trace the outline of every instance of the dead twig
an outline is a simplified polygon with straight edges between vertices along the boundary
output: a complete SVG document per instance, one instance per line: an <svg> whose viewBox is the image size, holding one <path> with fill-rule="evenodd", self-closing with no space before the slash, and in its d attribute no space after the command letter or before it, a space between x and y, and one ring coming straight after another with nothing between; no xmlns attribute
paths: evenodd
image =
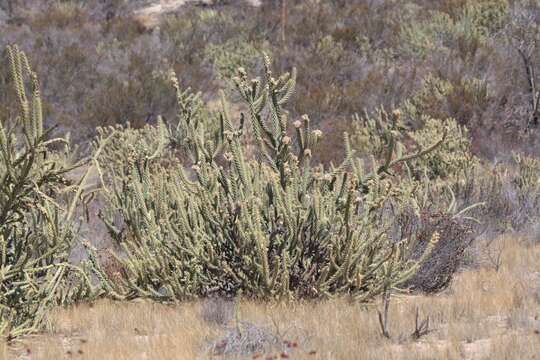
<svg viewBox="0 0 540 360"><path fill-rule="evenodd" d="M389 339L391 338L391 337L388 330L388 314L390 299L390 295L388 291L384 291L382 298L382 303L383 309L382 313L378 309L378 317L379 323L381 330L383 336Z"/></svg>
<svg viewBox="0 0 540 360"><path fill-rule="evenodd" d="M415 318L415 328L414 332L410 336L412 340L417 340L433 331L429 329L430 323L430 317L428 316L420 322L419 317L419 311L418 307L416 307Z"/></svg>

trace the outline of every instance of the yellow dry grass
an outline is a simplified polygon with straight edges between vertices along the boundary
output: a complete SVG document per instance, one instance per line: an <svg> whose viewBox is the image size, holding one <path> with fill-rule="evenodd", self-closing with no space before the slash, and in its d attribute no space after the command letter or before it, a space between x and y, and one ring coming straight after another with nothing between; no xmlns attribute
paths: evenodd
<svg viewBox="0 0 540 360"><path fill-rule="evenodd" d="M397 296L392 298L389 314L389 329L392 340L381 336L377 316L378 304L364 305L354 304L344 299L313 302L273 303L241 302L238 315L241 321L265 327L290 344L272 353L251 355L246 358L337 359L539 359L540 350L540 244L503 237L496 241L503 243L502 264L498 271L489 266L463 272L456 277L450 289L436 296ZM209 349L209 344L223 336L225 329L207 322L201 316L205 305L199 302L168 306L143 302L119 303L104 300L91 305L87 304L55 311L51 316L49 330L41 334L28 337L8 346L0 343L0 354L6 358L35 359L201 359L218 358ZM432 332L418 340L411 340L409 336L414 329L415 312L417 307L422 318L429 315ZM231 318L230 327L236 323Z"/></svg>

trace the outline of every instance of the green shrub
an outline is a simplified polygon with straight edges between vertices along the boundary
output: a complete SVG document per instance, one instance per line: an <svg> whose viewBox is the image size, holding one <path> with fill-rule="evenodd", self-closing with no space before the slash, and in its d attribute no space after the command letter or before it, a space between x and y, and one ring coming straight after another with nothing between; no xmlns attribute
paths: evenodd
<svg viewBox="0 0 540 360"><path fill-rule="evenodd" d="M464 16L468 17L481 34L483 36L489 36L501 30L504 26L509 7L507 0L474 0L468 2L464 9Z"/></svg>
<svg viewBox="0 0 540 360"><path fill-rule="evenodd" d="M366 158L373 156L378 159L382 159L386 154L386 149L390 140L395 142L396 152L400 154L417 149L429 148L435 139L445 139L438 147L420 157L413 158L403 163L406 168L394 169L418 179L425 177L431 180L440 180L449 184L455 184L461 180L465 179L476 166L477 160L471 151L471 142L465 128L461 126L453 119L439 120L418 113L417 108L412 106L410 102L404 111L395 110L390 117L382 108L372 116L367 115L363 118L356 116L353 123L352 145ZM394 136L390 139L384 135L389 132L393 132ZM417 124L418 129L414 127L410 123ZM414 117L414 121L406 120Z"/></svg>
<svg viewBox="0 0 540 360"><path fill-rule="evenodd" d="M450 6L450 13L436 10L431 10L428 17L423 19L418 16L415 20L409 21L402 27L401 32L402 43L401 48L405 54L427 57L434 53L442 53L451 56L453 50L458 50L458 55L464 59L475 55L477 49L484 44L487 39L502 29L505 25L508 9L508 4L506 0L485 0L479 1L466 1L459 5ZM418 7L416 11L420 14L424 13L425 9Z"/></svg>
<svg viewBox="0 0 540 360"><path fill-rule="evenodd" d="M403 113L403 122L409 126L417 129L425 125L426 118L441 119L453 118L460 124L469 128L476 129L481 125L486 127L494 125L484 124L481 118L488 108L492 98L488 91L488 85L486 81L475 78L444 79L428 74L422 81L420 88L409 97L403 101L400 107Z"/></svg>
<svg viewBox="0 0 540 360"><path fill-rule="evenodd" d="M261 52L245 39L239 38L234 38L222 44L211 44L206 47L205 52L205 59L213 65L220 79L229 80L235 75L238 68L243 67L249 70L253 69L260 58Z"/></svg>
<svg viewBox="0 0 540 360"><path fill-rule="evenodd" d="M437 149L421 158L416 159L411 162L411 166L416 169L423 169L426 176L431 179L440 178L454 183L466 178L468 173L474 169L477 160L471 152L471 142L466 129L458 124L454 119L448 119L444 121L431 118L426 118L424 127L410 133L410 139L414 142L415 146L424 147L429 146L431 139L445 136L445 142Z"/></svg>
<svg viewBox="0 0 540 360"><path fill-rule="evenodd" d="M79 165L71 163L71 152L68 141L60 138L49 139L50 130L44 130L41 99L37 76L31 70L25 55L16 47L8 47L11 74L16 94L19 114L15 119L0 121L0 336L10 338L37 330L43 325L47 310L55 304L66 304L91 295L93 291L91 284L83 271L68 262L68 257L75 239L73 220L76 204L82 193L82 182L73 185L66 174ZM56 145L65 148L64 153L52 151L51 147ZM31 93L28 99L26 90L28 77L31 87Z"/></svg>
<svg viewBox="0 0 540 360"><path fill-rule="evenodd" d="M445 44L452 35L454 23L451 17L447 14L440 12L430 12L429 20L421 21L412 21L403 25L401 32L401 50L408 55L414 55L424 57L431 53L449 52Z"/></svg>

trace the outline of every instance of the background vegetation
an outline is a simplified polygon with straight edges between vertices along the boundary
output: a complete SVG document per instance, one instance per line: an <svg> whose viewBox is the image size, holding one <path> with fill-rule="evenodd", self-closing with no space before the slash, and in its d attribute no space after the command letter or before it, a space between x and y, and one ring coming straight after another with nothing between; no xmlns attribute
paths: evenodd
<svg viewBox="0 0 540 360"><path fill-rule="evenodd" d="M237 1L203 7L190 3L161 18L158 26L133 13L147 1L116 1L94 2L63 1L41 2L19 0L3 6L1 47L16 42L28 55L42 81L46 124L60 124L63 130L71 130L76 141L90 139L96 126L130 123L138 128L148 122L154 123L158 114L172 119L174 112L174 94L168 91L167 76L169 70L175 70L182 87L201 91L207 99L218 98L218 84L230 79L238 65L255 72L262 69L260 52L265 51L275 59L277 71L283 72L295 66L298 70L297 93L290 110L293 116L306 114L328 135L323 141L331 151L324 151L323 162L338 161L343 154L341 131L350 128L351 117L356 113L400 106L414 95L425 114L442 119L450 117L467 126L474 140L474 152L492 159L510 159L510 150L504 157L499 149L504 148L536 153L534 142L527 134L521 141L522 130L535 124L535 92L538 56L538 5L534 0L512 1L500 0L424 2L420 1L313 2L309 1L287 1L287 14L282 19L282 6L273 2L263 2L260 7ZM11 101L3 94L0 100L3 110ZM3 65L3 82L7 81L7 67Z"/></svg>
<svg viewBox="0 0 540 360"><path fill-rule="evenodd" d="M146 1L32 1L0 2L0 65L0 311L0 334L8 340L48 327L52 308L104 298L119 300L143 299L165 303L212 297L237 299L235 325L224 342L229 345L251 333L268 341L253 351L212 344L212 352L251 355L286 343L238 319L238 300L286 301L313 298L347 298L363 304L383 301L378 317L382 337L395 339L389 320L390 298L394 293L438 293L450 287L455 274L466 269L504 268L499 235L520 232L521 246L535 249L540 210L539 110L540 91L538 87L540 3L534 0L357 1L197 2L157 7ZM429 319L417 319L409 340L415 341L431 333ZM524 307L518 300L503 311ZM537 298L526 304L538 307Z"/></svg>

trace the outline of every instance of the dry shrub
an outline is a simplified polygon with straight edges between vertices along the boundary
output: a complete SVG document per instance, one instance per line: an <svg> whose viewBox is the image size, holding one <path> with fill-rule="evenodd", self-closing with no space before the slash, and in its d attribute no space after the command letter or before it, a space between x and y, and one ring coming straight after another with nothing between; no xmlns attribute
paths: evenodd
<svg viewBox="0 0 540 360"><path fill-rule="evenodd" d="M540 163L538 159L521 155L514 154L510 164L499 164L492 168L483 169L476 180L474 198L485 200L485 206L474 210L474 216L482 221L482 227L492 233L500 233L508 231L517 231L530 230L531 226L540 223L540 188L539 175Z"/></svg>
<svg viewBox="0 0 540 360"><path fill-rule="evenodd" d="M440 239L430 255L420 266L419 270L411 279L404 283L402 287L427 293L435 293L447 288L453 276L458 269L463 259L465 250L469 247L473 239L472 227L463 220L453 218L447 214L439 213L423 213L419 215L410 212L404 215L400 220L402 228L402 237L406 238L416 234L416 241L412 254L413 258L419 257L428 245L433 233L437 231L440 235Z"/></svg>
<svg viewBox="0 0 540 360"><path fill-rule="evenodd" d="M148 32L148 30L139 22L132 18L128 17L115 17L104 24L103 32L115 34L117 39L124 43L132 41L138 37Z"/></svg>
<svg viewBox="0 0 540 360"><path fill-rule="evenodd" d="M37 30L53 27L58 28L67 28L67 27L79 25L87 20L87 14L85 6L75 1L54 1L43 11L39 11L31 20L32 26Z"/></svg>
<svg viewBox="0 0 540 360"><path fill-rule="evenodd" d="M211 347L213 355L222 356L255 356L285 348L285 344L275 335L268 329L253 324L249 322L239 322L236 327L228 329L226 335L221 339L213 343Z"/></svg>
<svg viewBox="0 0 540 360"><path fill-rule="evenodd" d="M227 326L232 319L234 314L234 305L233 300L222 297L209 297L211 298L204 299L201 308L201 316L205 322L215 325L222 326Z"/></svg>

